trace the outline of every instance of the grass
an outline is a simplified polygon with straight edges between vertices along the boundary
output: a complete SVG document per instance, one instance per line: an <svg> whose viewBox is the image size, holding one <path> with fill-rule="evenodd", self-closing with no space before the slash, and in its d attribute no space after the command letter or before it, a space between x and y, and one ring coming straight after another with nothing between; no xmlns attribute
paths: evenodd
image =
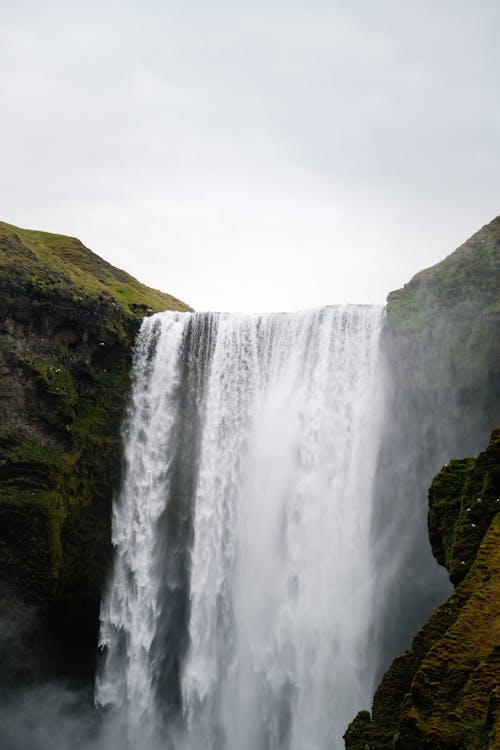
<svg viewBox="0 0 500 750"><path fill-rule="evenodd" d="M499 495L498 470L500 455L500 428L493 431L487 450L475 458L450 461L435 478L430 492L431 524L440 539L433 544L433 550L440 545L440 561L450 566L467 558L467 573L450 596L417 633L409 649L394 660L375 693L371 718L365 710L352 722L345 736L348 750L380 750L425 747L452 750L470 750L498 746L500 730L498 715L490 710L498 679L500 625L498 595L500 576L500 515L496 501ZM476 522L476 534L470 531L471 518Z"/></svg>
<svg viewBox="0 0 500 750"><path fill-rule="evenodd" d="M500 312L500 216L498 216L440 263L417 274L404 288L390 294L388 300L387 318L389 326L397 333L416 331L432 321L438 315L448 315L452 312L454 319L465 320L479 313L495 314Z"/></svg>
<svg viewBox="0 0 500 750"><path fill-rule="evenodd" d="M22 229L0 222L0 358L2 362L2 423L0 427L0 587L13 600L26 603L39 614L32 641L25 648L30 659L40 649L44 659L47 636L53 646L58 677L92 682L95 660L99 603L111 559L111 502L119 481L121 461L121 424L129 391L133 343L142 316L165 310L190 310L175 297L150 288L98 257L76 238Z"/></svg>
<svg viewBox="0 0 500 750"><path fill-rule="evenodd" d="M143 315L147 313L168 310L188 311L190 307L173 296L148 287L124 271L116 268L84 246L77 238L45 232L19 228L0 221L0 261L2 265L16 262L23 275L35 290L46 292L52 287L64 286L72 288L72 299L74 303L84 298L89 299L112 298L117 305L129 315ZM13 248L18 250L13 258Z"/></svg>

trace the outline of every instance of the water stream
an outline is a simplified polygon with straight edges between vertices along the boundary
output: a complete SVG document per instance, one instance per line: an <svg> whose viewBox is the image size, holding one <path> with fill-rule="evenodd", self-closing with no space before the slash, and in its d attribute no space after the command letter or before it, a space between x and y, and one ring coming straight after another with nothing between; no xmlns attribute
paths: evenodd
<svg viewBox="0 0 500 750"><path fill-rule="evenodd" d="M375 466L381 438L381 385L378 344L384 309L370 306L334 306L306 312L262 315L162 313L144 320L136 346L132 400L125 426L125 465L122 487L113 516L114 570L101 612L102 665L96 686L96 701L124 726L131 748L170 747L176 750L330 750L343 747L342 735L357 710L370 704L375 665L368 643L376 606L370 533Z"/></svg>

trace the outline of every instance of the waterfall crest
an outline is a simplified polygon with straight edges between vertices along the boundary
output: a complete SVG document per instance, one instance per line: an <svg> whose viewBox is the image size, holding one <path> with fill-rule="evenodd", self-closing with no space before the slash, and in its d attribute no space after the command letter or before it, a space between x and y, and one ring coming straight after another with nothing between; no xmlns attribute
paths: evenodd
<svg viewBox="0 0 500 750"><path fill-rule="evenodd" d="M246 315L202 313L162 313L144 320L136 346L132 401L125 427L125 467L122 489L113 513L114 572L101 609L101 644L104 654L96 689L96 702L120 716L132 747L155 745L190 750L324 750L342 747L341 735L356 711L370 703L374 666L367 647L373 602L373 575L370 544L373 481L380 438L381 389L378 368L378 344L383 312L379 306L336 306L292 314Z"/></svg>

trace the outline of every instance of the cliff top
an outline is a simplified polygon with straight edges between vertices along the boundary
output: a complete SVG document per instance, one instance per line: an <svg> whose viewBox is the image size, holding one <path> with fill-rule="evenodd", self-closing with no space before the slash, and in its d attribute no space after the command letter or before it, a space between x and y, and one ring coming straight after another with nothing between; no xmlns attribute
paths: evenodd
<svg viewBox="0 0 500 750"><path fill-rule="evenodd" d="M484 226L456 250L439 263L418 273L401 289L390 293L388 297L388 323L398 331L414 330L429 322L438 312L450 312L461 317L475 314L479 311L483 314L500 314L500 215Z"/></svg>
<svg viewBox="0 0 500 750"><path fill-rule="evenodd" d="M58 288L77 296L82 295L89 299L112 298L127 315L141 316L149 312L156 312L167 310L187 311L191 309L187 304L170 295L146 286L127 273L113 266L86 247L77 238L40 231L23 229L0 221L0 265L5 273L10 269L30 280L33 286Z"/></svg>

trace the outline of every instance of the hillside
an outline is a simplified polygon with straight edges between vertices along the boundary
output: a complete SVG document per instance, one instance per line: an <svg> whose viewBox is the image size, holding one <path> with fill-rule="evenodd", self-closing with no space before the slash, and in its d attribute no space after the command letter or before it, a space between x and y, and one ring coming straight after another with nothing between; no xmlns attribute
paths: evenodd
<svg viewBox="0 0 500 750"><path fill-rule="evenodd" d="M391 293L388 298L388 323L391 328L399 333L413 331L424 328L437 314L452 314L463 319L479 314L492 315L500 314L500 289L498 283L500 275L500 216L497 216L441 262L416 274L403 288Z"/></svg>
<svg viewBox="0 0 500 750"><path fill-rule="evenodd" d="M441 564L445 564L457 589L436 611L415 637L411 646L403 655L396 658L377 689L371 714L363 710L350 726L345 736L347 750L410 750L427 747L437 750L492 750L500 744L500 698L498 684L500 673L500 600L498 594L500 586L500 429L493 431L488 448L477 457L451 461L436 475L429 492L429 530L434 553Z"/></svg>
<svg viewBox="0 0 500 750"><path fill-rule="evenodd" d="M3 275L12 273L34 289L58 291L72 295L75 302L81 297L93 302L105 298L117 303L125 315L149 312L156 312L169 309L183 311L190 310L189 306L169 294L147 287L125 272L116 268L87 248L76 238L45 232L22 229L0 221L0 264Z"/></svg>
<svg viewBox="0 0 500 750"><path fill-rule="evenodd" d="M384 440L378 464L373 532L376 542L375 568L382 565L388 554L398 573L381 581L377 595L385 613L376 630L372 647L379 658L379 683L371 712L361 712L345 734L347 750L417 749L427 747L437 750L475 750L498 747L498 695L492 691L500 676L498 662L498 557L499 437L500 411L500 217L496 217L439 264L417 274L408 284L388 296L387 319L382 338L382 353L385 369L386 410L383 427ZM478 459L449 460L451 456L473 456L480 452ZM432 555L448 570L449 578L437 567ZM484 442L487 435L493 435L485 452ZM450 581L457 587L450 597ZM430 508L425 500L430 486Z"/></svg>
<svg viewBox="0 0 500 750"><path fill-rule="evenodd" d="M153 290L98 257L76 238L21 229L0 222L0 399L2 419L0 426L0 608L3 613L0 645L5 687L21 679L35 680L51 674L87 682L93 674L96 646L99 602L111 554L110 529L111 505L120 470L120 427L129 388L132 348L142 315L166 309L189 310L188 306L168 294Z"/></svg>

